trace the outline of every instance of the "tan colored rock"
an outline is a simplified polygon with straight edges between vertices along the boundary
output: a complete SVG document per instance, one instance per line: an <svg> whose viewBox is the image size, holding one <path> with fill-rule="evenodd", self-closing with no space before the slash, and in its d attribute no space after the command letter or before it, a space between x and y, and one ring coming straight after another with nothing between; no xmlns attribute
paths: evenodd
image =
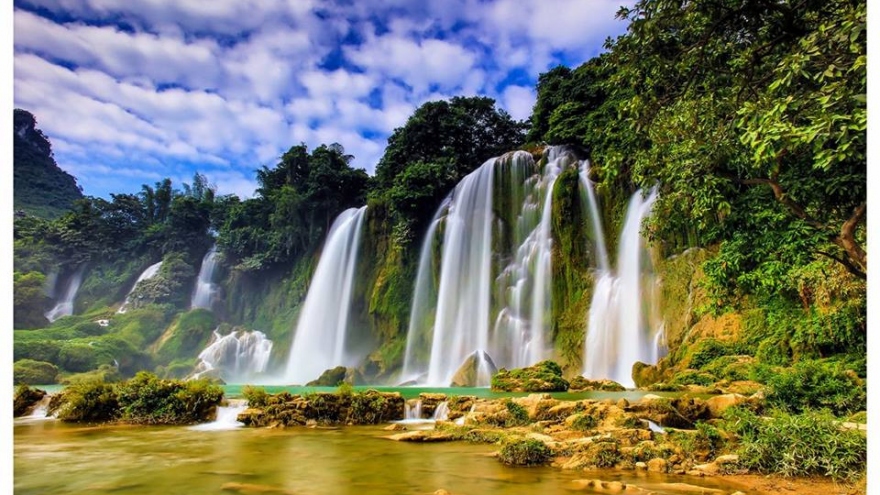
<svg viewBox="0 0 880 495"><path fill-rule="evenodd" d="M723 465L736 464L739 462L739 456L735 454L729 454L725 455L722 455L715 458L714 462L719 465Z"/></svg>
<svg viewBox="0 0 880 495"><path fill-rule="evenodd" d="M744 396L737 394L730 393L716 396L709 398L705 402L709 410L710 417L715 418L721 418L725 410L743 403L747 400Z"/></svg>
<svg viewBox="0 0 880 495"><path fill-rule="evenodd" d="M694 493L703 495L720 494L726 493L724 490L717 489L684 483L662 483L655 486L658 488L665 491L665 490L672 491L676 493Z"/></svg>
<svg viewBox="0 0 880 495"><path fill-rule="evenodd" d="M439 489L434 492L433 491L433 495L452 495L447 490L443 489Z"/></svg>
<svg viewBox="0 0 880 495"><path fill-rule="evenodd" d="M648 461L647 464L648 471L664 473L667 472L669 466L667 460L662 458L655 458Z"/></svg>
<svg viewBox="0 0 880 495"><path fill-rule="evenodd" d="M639 461L641 462L635 462L635 468L638 470L647 470L648 468L647 463Z"/></svg>
<svg viewBox="0 0 880 495"><path fill-rule="evenodd" d="M388 431L407 431L407 427L402 424L397 423L393 423L383 428L383 430Z"/></svg>

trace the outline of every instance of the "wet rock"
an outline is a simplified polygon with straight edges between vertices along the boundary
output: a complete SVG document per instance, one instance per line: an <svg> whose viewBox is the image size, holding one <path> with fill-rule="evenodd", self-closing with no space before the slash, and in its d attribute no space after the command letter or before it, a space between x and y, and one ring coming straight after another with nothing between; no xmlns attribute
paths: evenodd
<svg viewBox="0 0 880 495"><path fill-rule="evenodd" d="M465 360L455 373L450 384L451 387L474 387L479 385L479 381L480 375L484 373L491 377L497 372L497 367L489 355L482 351L476 351L465 359Z"/></svg>
<svg viewBox="0 0 880 495"><path fill-rule="evenodd" d="M362 375L356 368L347 368L343 366L338 366L331 369L325 370L320 377L315 380L308 382L305 386L316 386L335 387L345 383L352 385L362 385L365 383Z"/></svg>
<svg viewBox="0 0 880 495"><path fill-rule="evenodd" d="M650 420L659 425L677 428L692 428L696 421L710 419L709 409L703 399L687 397L678 397L670 399L664 399L645 396L638 402L630 406L628 410L640 418Z"/></svg>
<svg viewBox="0 0 880 495"><path fill-rule="evenodd" d="M26 385L21 385L16 389L13 402L14 402L13 417L17 417L26 415L32 412L35 407L47 394L44 390L30 387Z"/></svg>
<svg viewBox="0 0 880 495"><path fill-rule="evenodd" d="M398 423L393 423L383 428L383 430L388 431L407 431L407 427L403 425Z"/></svg>

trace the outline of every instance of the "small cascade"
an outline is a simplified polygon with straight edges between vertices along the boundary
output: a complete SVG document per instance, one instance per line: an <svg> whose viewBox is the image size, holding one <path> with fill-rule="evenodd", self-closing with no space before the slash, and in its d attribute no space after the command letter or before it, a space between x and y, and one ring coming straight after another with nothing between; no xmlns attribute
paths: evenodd
<svg viewBox="0 0 880 495"><path fill-rule="evenodd" d="M349 329L349 315L362 227L366 211L366 206L347 210L337 217L328 233L322 253L300 314L291 348L285 379L291 383L305 383L318 377L323 371L336 366L356 366L357 357L346 354L346 335Z"/></svg>
<svg viewBox="0 0 880 495"><path fill-rule="evenodd" d="M641 233L642 222L648 216L657 197L657 191L653 190L645 198L640 190L631 199L620 239L616 271L600 266L596 273L596 280L589 312L584 357L584 376L593 379L610 379L630 388L634 386L631 374L632 365L637 361L652 363L659 357L659 345L662 341L662 325L658 325L652 315L655 311L655 281Z"/></svg>
<svg viewBox="0 0 880 495"><path fill-rule="evenodd" d="M199 362L192 378L199 378L211 372L221 378L228 383L242 383L253 378L266 371L273 344L262 332L238 330L223 336L215 330L210 344L198 356Z"/></svg>
<svg viewBox="0 0 880 495"><path fill-rule="evenodd" d="M30 415L20 417L19 420L33 421L37 421L50 419L54 419L54 416L48 416L48 407L52 397L50 394L46 394L34 407Z"/></svg>
<svg viewBox="0 0 880 495"><path fill-rule="evenodd" d="M51 310L44 314L50 323L64 316L69 316L73 314L74 304L74 300L83 280L85 269L85 263L75 271L68 282L67 286L62 298L58 302Z"/></svg>
<svg viewBox="0 0 880 495"><path fill-rule="evenodd" d="M213 422L196 425L189 427L193 430L206 431L228 430L235 429L245 425L237 420L238 415L247 408L247 401L242 399L229 399L226 406L218 406L216 414L216 418Z"/></svg>
<svg viewBox="0 0 880 495"><path fill-rule="evenodd" d="M448 420L449 409L447 400L439 403L436 407L432 417L433 421L443 421Z"/></svg>
<svg viewBox="0 0 880 495"><path fill-rule="evenodd" d="M408 402L405 403L404 420L418 420L422 419L422 400L416 400L414 405L410 406Z"/></svg>
<svg viewBox="0 0 880 495"><path fill-rule="evenodd" d="M131 295L137 287L142 281L150 279L157 275L162 264L161 261L150 266L144 270L135 282L121 306L117 311L117 313L122 314L126 313L130 302Z"/></svg>
<svg viewBox="0 0 880 495"><path fill-rule="evenodd" d="M213 246L206 254L203 259L194 290L191 301L191 309L201 308L210 310L212 308L213 298L216 289L214 284L212 283L213 273L215 269L217 256L216 246Z"/></svg>

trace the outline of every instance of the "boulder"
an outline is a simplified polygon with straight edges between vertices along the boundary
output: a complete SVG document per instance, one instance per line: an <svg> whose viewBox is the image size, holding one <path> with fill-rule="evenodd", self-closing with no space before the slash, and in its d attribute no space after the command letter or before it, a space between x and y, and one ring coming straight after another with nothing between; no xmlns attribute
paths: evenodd
<svg viewBox="0 0 880 495"><path fill-rule="evenodd" d="M476 387L488 380L497 372L497 368L490 356L485 351L476 351L469 356L465 360L455 373L450 384L451 387Z"/></svg>
<svg viewBox="0 0 880 495"><path fill-rule="evenodd" d="M664 473L668 471L669 466L667 460L662 458L653 458L647 462L647 467L648 471Z"/></svg>
<svg viewBox="0 0 880 495"><path fill-rule="evenodd" d="M331 369L325 370L320 377L315 380L308 382L305 386L312 386L335 387L345 383L352 385L363 385L364 381L363 377L357 369L353 368L347 368L343 366L338 366Z"/></svg>
<svg viewBox="0 0 880 495"><path fill-rule="evenodd" d="M745 402L747 398L738 394L724 394L709 398L705 402L711 418L721 418L725 410L729 408Z"/></svg>
<svg viewBox="0 0 880 495"><path fill-rule="evenodd" d="M570 385L562 376L562 370L558 364L550 360L546 360L529 367L510 370L502 368L492 379L492 391L527 392L544 392L567 391Z"/></svg>

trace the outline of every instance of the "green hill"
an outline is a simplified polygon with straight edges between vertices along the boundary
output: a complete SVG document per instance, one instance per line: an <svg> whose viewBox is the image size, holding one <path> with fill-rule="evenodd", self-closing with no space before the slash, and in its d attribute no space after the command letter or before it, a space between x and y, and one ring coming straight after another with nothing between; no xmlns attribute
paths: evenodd
<svg viewBox="0 0 880 495"><path fill-rule="evenodd" d="M30 112L20 109L14 109L14 210L45 218L54 218L59 216L66 210L70 209L74 200L84 197L75 178L58 167L52 155L51 145L46 137L36 126L36 119Z"/></svg>

